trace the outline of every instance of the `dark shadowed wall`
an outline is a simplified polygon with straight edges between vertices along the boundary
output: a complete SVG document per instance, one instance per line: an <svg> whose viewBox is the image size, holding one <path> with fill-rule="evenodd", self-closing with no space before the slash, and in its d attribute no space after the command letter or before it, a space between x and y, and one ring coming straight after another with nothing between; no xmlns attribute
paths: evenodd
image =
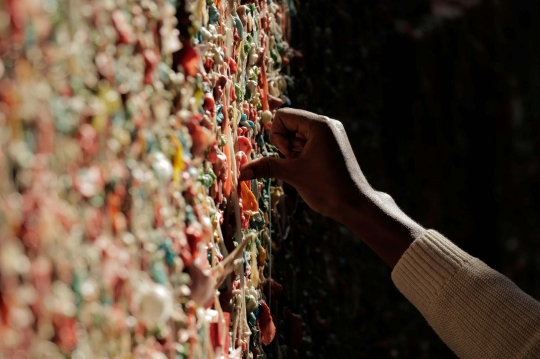
<svg viewBox="0 0 540 359"><path fill-rule="evenodd" d="M297 15L293 20L293 45L303 53L303 58L293 60L292 73L296 80L291 96L294 106L339 119L345 124L365 175L375 188L389 193L404 210L425 227L439 230L467 251L508 276L535 298L540 299L540 286L536 280L540 273L540 83L540 6L537 2L500 0L450 6L442 1L375 1L313 0L296 2ZM454 358L414 308L397 292L390 279L390 270L365 246L345 230L309 211L291 192L285 204L291 214L289 234L275 253L284 289L281 302L281 345L287 345L289 358Z"/></svg>

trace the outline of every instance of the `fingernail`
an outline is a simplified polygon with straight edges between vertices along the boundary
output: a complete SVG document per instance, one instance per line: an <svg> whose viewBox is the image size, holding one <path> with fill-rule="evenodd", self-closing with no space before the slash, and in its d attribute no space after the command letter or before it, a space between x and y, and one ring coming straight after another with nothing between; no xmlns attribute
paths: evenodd
<svg viewBox="0 0 540 359"><path fill-rule="evenodd" d="M254 174L253 170L249 169L242 169L240 175L240 180L243 181L247 180L251 180L254 178Z"/></svg>

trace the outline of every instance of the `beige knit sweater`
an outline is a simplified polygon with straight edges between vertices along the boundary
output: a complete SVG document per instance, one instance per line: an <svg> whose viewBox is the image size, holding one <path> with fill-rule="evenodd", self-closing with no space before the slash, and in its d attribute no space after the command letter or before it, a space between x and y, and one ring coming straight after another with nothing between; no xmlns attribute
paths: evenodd
<svg viewBox="0 0 540 359"><path fill-rule="evenodd" d="M392 279L399 290L411 301L441 338L460 358L492 359L540 358L540 303L519 289L511 280L489 267L480 260L469 255L436 231L431 230L415 240L396 265L392 273Z"/></svg>

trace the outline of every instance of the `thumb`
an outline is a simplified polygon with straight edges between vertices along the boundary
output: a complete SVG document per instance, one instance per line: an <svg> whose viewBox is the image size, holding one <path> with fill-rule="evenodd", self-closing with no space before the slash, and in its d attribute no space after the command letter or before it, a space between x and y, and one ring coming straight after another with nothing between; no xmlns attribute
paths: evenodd
<svg viewBox="0 0 540 359"><path fill-rule="evenodd" d="M290 176L290 171L287 163L289 160L270 157L264 157L246 164L241 167L240 181L262 178L275 178L283 180L287 180Z"/></svg>

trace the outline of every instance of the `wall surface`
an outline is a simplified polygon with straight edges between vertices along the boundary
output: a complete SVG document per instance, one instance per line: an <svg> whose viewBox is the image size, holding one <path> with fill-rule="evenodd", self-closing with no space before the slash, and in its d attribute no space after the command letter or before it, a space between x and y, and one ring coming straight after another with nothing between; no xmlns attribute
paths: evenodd
<svg viewBox="0 0 540 359"><path fill-rule="evenodd" d="M272 110L288 104L343 120L365 174L375 188L390 193L404 210L426 227L439 230L469 252L505 274L530 294L540 299L540 289L534 280L540 272L539 194L540 97L538 5L523 1L343 1L164 1L0 0L0 358L194 358L266 356L282 358L454 358L418 313L392 286L389 269L358 239L342 227L312 212L286 184L264 181L237 186L235 167L260 156L278 155L265 140Z"/></svg>
<svg viewBox="0 0 540 359"><path fill-rule="evenodd" d="M276 329L271 313L270 287L273 231L271 222L280 216L274 208L284 193L273 180L239 182L239 166L258 157L279 155L267 140L274 110L289 100L284 96L288 81L279 71L288 63L288 29L287 5L280 2L208 0L185 1L165 0L0 0L0 358L173 358L256 358L264 355L263 347L274 341Z"/></svg>

